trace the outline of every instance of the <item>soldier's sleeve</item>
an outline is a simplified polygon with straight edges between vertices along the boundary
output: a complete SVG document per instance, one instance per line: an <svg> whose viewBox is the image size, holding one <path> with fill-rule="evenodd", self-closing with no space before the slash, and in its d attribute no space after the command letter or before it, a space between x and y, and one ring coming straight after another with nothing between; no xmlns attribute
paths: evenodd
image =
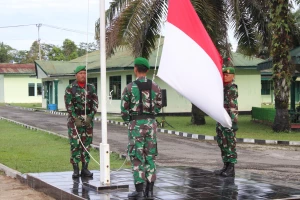
<svg viewBox="0 0 300 200"><path fill-rule="evenodd" d="M70 115L73 119L73 120L79 116L75 113L75 108L72 101L72 96L73 98L72 92L72 88L69 86L68 86L65 91L64 99L65 103L65 105L66 109L69 114L69 117Z"/></svg>
<svg viewBox="0 0 300 200"><path fill-rule="evenodd" d="M127 123L130 121L130 112L129 114L130 108L130 95L128 89L128 87L126 86L122 94L121 103L121 114L122 118L126 124Z"/></svg>
<svg viewBox="0 0 300 200"><path fill-rule="evenodd" d="M98 106L98 101L99 103L98 98L98 97L96 93L96 89L94 85L91 84L92 88L91 94L92 92L91 97L92 102L91 109L91 113L87 116L90 116L91 118L95 118L94 117L97 112Z"/></svg>
<svg viewBox="0 0 300 200"><path fill-rule="evenodd" d="M155 105L154 106L154 111L155 113L159 113L161 111L162 105L162 96L160 87L156 84L155 85L155 91L156 95L154 101Z"/></svg>
<svg viewBox="0 0 300 200"><path fill-rule="evenodd" d="M229 98L229 107L230 105L229 114L230 115L232 122L233 122L237 123L238 119L238 100L237 102L238 94L238 89L236 85L233 85L230 89L229 93L230 97Z"/></svg>

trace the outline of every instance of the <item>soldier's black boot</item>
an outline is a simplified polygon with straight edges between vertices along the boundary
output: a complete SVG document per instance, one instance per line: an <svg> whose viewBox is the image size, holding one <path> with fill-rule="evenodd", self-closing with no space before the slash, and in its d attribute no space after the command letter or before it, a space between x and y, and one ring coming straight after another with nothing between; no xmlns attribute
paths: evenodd
<svg viewBox="0 0 300 200"><path fill-rule="evenodd" d="M74 163L73 166L73 172L72 177L74 178L78 178L79 176L79 168L78 163Z"/></svg>
<svg viewBox="0 0 300 200"><path fill-rule="evenodd" d="M153 200L154 198L153 194L153 190L154 182L148 182L148 180L146 186L144 196L146 199Z"/></svg>
<svg viewBox="0 0 300 200"><path fill-rule="evenodd" d="M143 183L138 183L140 184L135 184L136 191L135 191L130 194L128 194L128 198L131 200L142 200L144 199L143 192Z"/></svg>
<svg viewBox="0 0 300 200"><path fill-rule="evenodd" d="M82 165L81 176L90 177L94 176L93 175L93 173L91 173L88 169L88 163L86 162L84 163L82 163Z"/></svg>
<svg viewBox="0 0 300 200"><path fill-rule="evenodd" d="M225 162L224 161L224 165L223 168L219 170L215 170L214 173L216 175L220 175L224 172L225 172L229 163Z"/></svg>
<svg viewBox="0 0 300 200"><path fill-rule="evenodd" d="M234 177L235 176L235 172L234 163L229 163L227 168L226 171L224 171L221 175L225 177Z"/></svg>

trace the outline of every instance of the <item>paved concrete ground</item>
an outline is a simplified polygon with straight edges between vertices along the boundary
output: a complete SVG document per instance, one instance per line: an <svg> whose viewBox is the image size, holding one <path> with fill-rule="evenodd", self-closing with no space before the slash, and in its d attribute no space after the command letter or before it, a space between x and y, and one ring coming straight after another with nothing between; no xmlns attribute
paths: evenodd
<svg viewBox="0 0 300 200"><path fill-rule="evenodd" d="M300 181L300 147L272 145L237 144L238 158L238 163L236 166L236 170L242 173L254 172L268 178L285 181L292 186L297 187ZM160 166L187 166L200 168L206 170L211 170L218 168L222 165L220 157L220 153L216 142L212 141L202 141L184 138L178 136L159 133L158 136L159 154L157 162ZM36 112L8 107L0 107L0 116L37 127L55 132L62 135L66 135L67 131L66 124L66 116L53 115L45 112ZM126 127L110 124L108 126L108 141L112 151L125 154L127 139ZM100 122L96 122L94 134L94 144L99 145L101 138L101 131Z"/></svg>
<svg viewBox="0 0 300 200"><path fill-rule="evenodd" d="M250 173L244 174L239 172L235 178L225 178L213 175L212 172L197 168L185 167L158 167L158 177L154 187L154 195L156 200L210 200L265 199L300 199L300 189L295 189L282 186L278 186L274 185L272 180L264 179L259 176ZM28 182L36 188L58 199L68 199L79 200L83 199L100 200L122 200L127 199L128 191L134 191L133 179L131 171L129 169L111 173L111 186L122 185L129 185L129 189L101 190L96 191L94 187L99 187L101 183L99 179L100 175L99 171L93 169L94 178L81 178L71 179L72 172L40 173L31 173Z"/></svg>

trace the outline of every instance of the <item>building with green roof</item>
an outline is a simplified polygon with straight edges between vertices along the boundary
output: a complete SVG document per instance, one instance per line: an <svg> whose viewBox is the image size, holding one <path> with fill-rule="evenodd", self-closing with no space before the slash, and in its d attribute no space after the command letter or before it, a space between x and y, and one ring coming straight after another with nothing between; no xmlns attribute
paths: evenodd
<svg viewBox="0 0 300 200"><path fill-rule="evenodd" d="M46 108L48 104L57 104L59 110L65 110L64 99L63 99L65 88L75 79L74 74L74 69L79 65L83 65L87 64L88 82L92 83L96 86L98 95L100 92L100 54L98 50L85 56L80 57L68 62L58 61L35 61L36 70L38 78L41 78L44 86L43 107ZM257 64L263 61L262 59L250 58L238 53L233 53L231 60L236 69L236 80L239 90L239 110L244 111L251 111L253 106L260 107L261 103L261 98L260 94L261 90L260 77L260 73L257 69ZM126 48L120 48L113 56L107 59L107 108L108 113L120 113L120 105L121 93L126 85L135 79L133 71L134 65L133 63L134 59ZM155 82L163 89L167 90L168 105L163 111L167 113L191 113L191 103L165 83L158 77L155 76ZM149 60L150 68L148 78L153 79L153 74L157 74L157 70L159 67L162 45L161 45L158 53L156 49L151 55ZM195 60L195 65L201 65L201 61ZM197 87L202 87L200 86L196 86L189 89L197 91ZM99 105L99 112L101 112Z"/></svg>
<svg viewBox="0 0 300 200"><path fill-rule="evenodd" d="M258 64L257 69L262 72L261 73L262 77L261 76L262 82L262 103L271 103L271 104L275 103L274 95L274 91L272 79L272 69L273 65L272 58L269 58L269 59L265 61ZM291 108L293 110L295 110L295 104L296 102L300 102L300 53L300 47L298 47L291 50L290 51L289 55L291 56L291 60L292 64L294 64L295 68L295 72L293 75L293 80L291 84L291 96L290 94Z"/></svg>

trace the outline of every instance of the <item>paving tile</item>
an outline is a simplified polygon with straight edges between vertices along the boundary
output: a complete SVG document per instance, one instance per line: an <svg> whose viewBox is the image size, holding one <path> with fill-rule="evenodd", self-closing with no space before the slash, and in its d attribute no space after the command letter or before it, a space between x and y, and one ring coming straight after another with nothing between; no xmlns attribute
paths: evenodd
<svg viewBox="0 0 300 200"><path fill-rule="evenodd" d="M207 200L252 199L268 199L287 198L300 196L300 189L288 187L288 182L280 185L274 185L274 180L265 179L259 175L248 173L237 173L236 178L227 178L216 176L211 172L197 168L185 167L158 167L157 180L154 187L154 195L157 200L178 200L203 199ZM111 173L111 185L129 185L130 188L98 191L94 189L100 184L100 172L96 170L91 170L94 174L94 178L82 178L72 179L72 172L60 172L32 173L28 176L26 181L28 185L58 199L73 199L122 200L127 199L128 193L135 190L131 170L126 169Z"/></svg>

